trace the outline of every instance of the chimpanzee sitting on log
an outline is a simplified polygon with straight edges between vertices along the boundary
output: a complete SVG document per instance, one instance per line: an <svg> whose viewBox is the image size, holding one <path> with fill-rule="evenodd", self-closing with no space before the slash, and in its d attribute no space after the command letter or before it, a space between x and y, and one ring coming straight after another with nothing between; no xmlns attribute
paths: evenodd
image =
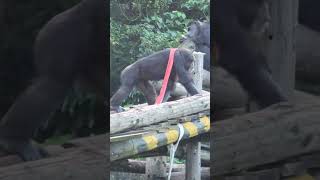
<svg viewBox="0 0 320 180"><path fill-rule="evenodd" d="M167 66L170 49L165 49L140 59L134 63L125 68L121 73L121 85L119 89L112 97L110 101L110 110L119 112L123 111L119 105L124 101L135 86L143 93L146 98L149 105L155 104L156 92L153 86L150 81L157 81L163 79ZM169 99L171 91L174 89L175 82L178 80L185 87L189 94L194 95L199 93L194 84L191 74L188 70L191 66L193 59L192 51L182 48L178 48L175 53L173 67L169 79L163 102L165 102Z"/></svg>

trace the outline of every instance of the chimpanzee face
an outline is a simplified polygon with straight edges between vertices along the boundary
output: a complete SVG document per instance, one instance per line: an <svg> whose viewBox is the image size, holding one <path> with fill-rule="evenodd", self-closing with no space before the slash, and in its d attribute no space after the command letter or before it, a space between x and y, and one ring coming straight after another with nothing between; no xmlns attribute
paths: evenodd
<svg viewBox="0 0 320 180"><path fill-rule="evenodd" d="M192 40L195 44L199 46L199 45L204 46L210 47L210 24L206 22L195 21L188 27L188 31L184 38L180 41L183 42L188 39Z"/></svg>

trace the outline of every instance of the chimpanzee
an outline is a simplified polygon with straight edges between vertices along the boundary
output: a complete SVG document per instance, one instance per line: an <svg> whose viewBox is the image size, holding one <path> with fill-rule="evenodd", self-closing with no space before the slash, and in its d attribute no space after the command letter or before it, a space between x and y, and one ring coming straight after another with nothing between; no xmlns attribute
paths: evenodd
<svg viewBox="0 0 320 180"><path fill-rule="evenodd" d="M121 85L119 89L112 97L110 101L110 109L119 112L123 111L121 110L120 105L122 102L129 94L135 86L141 91L142 91L147 100L148 105L155 104L156 92L153 86L150 81L151 80L157 81L163 79L167 66L170 49L165 49L138 60L134 63L125 68L121 73ZM191 66L193 59L192 51L184 48L178 48L175 53L173 66L171 72L163 101L167 101L170 96L171 91L174 89L174 85L177 80L185 87L188 92L192 95L198 94L199 92L196 88L190 73L188 70Z"/></svg>
<svg viewBox="0 0 320 180"><path fill-rule="evenodd" d="M266 58L259 49L259 47L255 47L253 35L247 30L253 23L259 12L259 10L267 0L216 0L213 6L213 33L214 37L213 40L217 45L219 55L218 64L234 75L236 79L240 82L244 89L248 91L249 95L256 99L258 104L263 108L272 104L287 100L280 88L273 80L266 61Z"/></svg>
<svg viewBox="0 0 320 180"><path fill-rule="evenodd" d="M1 121L0 132L0 148L10 153L18 153L23 160L34 160L45 157L48 154L40 147L32 145L31 140L37 130L48 117L63 101L69 89L77 82L96 90L98 95L105 99L107 90L106 86L107 60L107 13L107 1L101 0L82 0L79 4L52 18L40 31L36 39L34 47L34 61L37 71L38 76L33 82L31 86L18 98Z"/></svg>
<svg viewBox="0 0 320 180"><path fill-rule="evenodd" d="M205 70L210 71L210 23L206 22L194 21L196 22L193 22L189 25L187 34L179 41L183 44L186 40L190 39L193 42L195 46L195 50L201 52L205 53L203 66Z"/></svg>

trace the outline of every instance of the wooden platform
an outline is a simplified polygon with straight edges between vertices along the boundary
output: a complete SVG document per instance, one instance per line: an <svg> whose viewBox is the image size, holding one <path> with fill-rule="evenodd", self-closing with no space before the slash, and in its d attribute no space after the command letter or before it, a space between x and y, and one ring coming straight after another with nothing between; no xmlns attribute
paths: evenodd
<svg viewBox="0 0 320 180"><path fill-rule="evenodd" d="M106 135L101 135L73 140L61 146L48 146L47 149L51 157L35 161L23 162L18 156L12 155L0 157L0 180L51 180L86 180L90 179L99 180L105 180L110 178L108 172L109 166L108 162L109 157L105 155L110 153L107 151L106 142L108 138Z"/></svg>

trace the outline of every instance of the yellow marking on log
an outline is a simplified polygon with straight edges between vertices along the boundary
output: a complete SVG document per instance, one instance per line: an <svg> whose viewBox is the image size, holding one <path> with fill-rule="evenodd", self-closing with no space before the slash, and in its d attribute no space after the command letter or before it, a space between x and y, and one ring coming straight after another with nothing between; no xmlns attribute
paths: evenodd
<svg viewBox="0 0 320 180"><path fill-rule="evenodd" d="M187 128L187 130L189 133L189 137L193 137L197 135L198 135L198 129L197 127L194 123L190 122L186 122L188 123L184 123L183 125L186 130Z"/></svg>
<svg viewBox="0 0 320 180"><path fill-rule="evenodd" d="M143 139L145 142L147 146L148 150L151 150L156 148L158 143L158 138L157 140L156 136L150 135L148 136L144 136Z"/></svg>
<svg viewBox="0 0 320 180"><path fill-rule="evenodd" d="M288 180L314 180L316 179L308 174L304 174L304 175L292 177L285 179Z"/></svg>
<svg viewBox="0 0 320 180"><path fill-rule="evenodd" d="M167 130L169 131L165 133L165 134L167 138L167 144L170 144L178 140L179 136L179 131L173 129L169 129L171 130Z"/></svg>
<svg viewBox="0 0 320 180"><path fill-rule="evenodd" d="M205 117L201 117L200 120L204 125L205 127L204 126L205 131L209 131L210 127L210 120L208 116L203 116Z"/></svg>

